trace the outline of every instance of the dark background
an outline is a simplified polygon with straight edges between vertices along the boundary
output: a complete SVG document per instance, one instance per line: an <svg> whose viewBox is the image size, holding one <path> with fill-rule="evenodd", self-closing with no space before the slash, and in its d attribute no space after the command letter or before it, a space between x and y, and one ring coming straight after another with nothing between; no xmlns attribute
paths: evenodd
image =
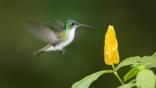
<svg viewBox="0 0 156 88"><path fill-rule="evenodd" d="M103 47L104 35L109 24L113 24L115 28L117 35L119 46L120 60L127 58L125 57L140 55L138 56L148 55L152 54L156 49L156 26L156 1L154 0L63 0L0 0L0 88L70 88L73 83L90 74L104 69L109 69L110 67L106 65L103 60ZM23 21L27 19L31 19L44 20L51 17L55 17L65 22L68 19L74 19L81 23L89 24L94 26L98 29L89 31L90 30L81 30L81 29L76 32L76 38L72 44L66 47L67 52L64 56L61 52L53 52L45 53L39 56L33 56L33 52L47 44L39 40L33 36L25 30L23 25ZM114 75L104 75L91 85L91 88L114 88L120 85L120 84ZM120 75L124 74L126 69L120 69Z"/></svg>

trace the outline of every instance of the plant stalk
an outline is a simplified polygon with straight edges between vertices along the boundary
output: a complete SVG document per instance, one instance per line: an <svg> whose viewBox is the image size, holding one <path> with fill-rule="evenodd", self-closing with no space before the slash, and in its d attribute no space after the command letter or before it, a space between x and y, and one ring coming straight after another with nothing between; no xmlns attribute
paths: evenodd
<svg viewBox="0 0 156 88"><path fill-rule="evenodd" d="M114 66L113 64L112 67L114 72L114 76L115 75L122 85L124 85L124 83L120 77L117 71Z"/></svg>

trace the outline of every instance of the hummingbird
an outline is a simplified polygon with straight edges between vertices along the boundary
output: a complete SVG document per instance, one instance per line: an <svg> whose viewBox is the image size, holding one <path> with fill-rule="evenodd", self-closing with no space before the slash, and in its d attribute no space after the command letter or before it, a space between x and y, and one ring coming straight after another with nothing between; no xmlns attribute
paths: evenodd
<svg viewBox="0 0 156 88"><path fill-rule="evenodd" d="M46 24L42 22L34 20L28 20L25 22L25 26L28 31L29 31L34 35L40 39L48 43L47 44L45 47L44 47L40 49L33 54L38 55L44 52L55 51L63 51L63 55L65 51L65 49L64 48L70 44L71 43L72 43L75 37L75 33L78 28L78 27L82 27L90 29L96 29L92 26L91 26L79 23L76 21L72 19L67 20L64 24L62 21L56 19L52 19L50 24Z"/></svg>

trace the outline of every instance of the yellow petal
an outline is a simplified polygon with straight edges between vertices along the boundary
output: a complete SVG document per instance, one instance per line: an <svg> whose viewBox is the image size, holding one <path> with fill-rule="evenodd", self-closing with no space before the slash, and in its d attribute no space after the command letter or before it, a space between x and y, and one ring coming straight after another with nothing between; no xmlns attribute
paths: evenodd
<svg viewBox="0 0 156 88"><path fill-rule="evenodd" d="M115 32L114 27L111 25L109 25L107 31L105 35L105 40L104 44L105 42L104 49L104 60L107 65L109 65L118 64L119 62L119 57L118 48L118 44Z"/></svg>

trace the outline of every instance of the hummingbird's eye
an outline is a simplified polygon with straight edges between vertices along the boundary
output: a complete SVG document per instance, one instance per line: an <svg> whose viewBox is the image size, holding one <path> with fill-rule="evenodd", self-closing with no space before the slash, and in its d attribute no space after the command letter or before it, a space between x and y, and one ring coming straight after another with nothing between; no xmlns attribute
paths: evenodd
<svg viewBox="0 0 156 88"><path fill-rule="evenodd" d="M74 23L70 24L73 26L76 24Z"/></svg>

